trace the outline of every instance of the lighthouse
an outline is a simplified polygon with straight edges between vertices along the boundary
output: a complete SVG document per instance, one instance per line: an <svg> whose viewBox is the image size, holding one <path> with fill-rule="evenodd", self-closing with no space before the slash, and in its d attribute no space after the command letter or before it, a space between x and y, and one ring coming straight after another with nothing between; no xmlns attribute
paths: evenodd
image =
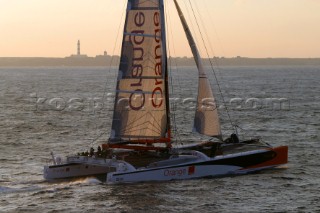
<svg viewBox="0 0 320 213"><path fill-rule="evenodd" d="M83 56L81 53L80 39L79 41L78 39L77 44L77 50L76 54L73 54L69 57L72 58L87 58L88 56L84 54Z"/></svg>
<svg viewBox="0 0 320 213"><path fill-rule="evenodd" d="M77 45L77 55L80 56L81 55L80 48L80 40L78 40Z"/></svg>

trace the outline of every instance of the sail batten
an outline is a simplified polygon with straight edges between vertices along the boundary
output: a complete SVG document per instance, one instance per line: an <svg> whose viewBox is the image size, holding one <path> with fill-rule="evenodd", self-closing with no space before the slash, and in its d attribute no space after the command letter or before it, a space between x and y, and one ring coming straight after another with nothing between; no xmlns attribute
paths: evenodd
<svg viewBox="0 0 320 213"><path fill-rule="evenodd" d="M134 91L135 94L152 94L150 95L154 94L158 94L161 95L161 92L147 91ZM117 90L117 93L129 93L129 94L133 93L133 91L125 90Z"/></svg>
<svg viewBox="0 0 320 213"><path fill-rule="evenodd" d="M121 141L126 141L150 139L158 140L167 137L169 128L168 114L169 112L168 105L166 73L167 72L165 39L164 22L163 0L128 0L126 19L124 30L122 47L116 92L114 112L112 126L112 133L110 137L110 143Z"/></svg>
<svg viewBox="0 0 320 213"><path fill-rule="evenodd" d="M194 126L193 130L201 134L214 137L221 137L221 131L219 119L216 105L211 86L206 74L199 52L191 32L189 27L178 3L176 0L174 0L176 7L187 38L198 69L198 73L199 77L198 82L198 91L197 104L194 122Z"/></svg>
<svg viewBox="0 0 320 213"><path fill-rule="evenodd" d="M148 34L134 33L126 33L125 31L124 35L134 36L149 37L161 39L161 36L160 36L153 34Z"/></svg>

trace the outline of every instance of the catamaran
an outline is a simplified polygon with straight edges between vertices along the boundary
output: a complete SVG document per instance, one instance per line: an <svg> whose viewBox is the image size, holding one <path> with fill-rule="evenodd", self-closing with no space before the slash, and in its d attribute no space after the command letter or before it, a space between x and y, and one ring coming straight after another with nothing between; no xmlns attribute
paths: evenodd
<svg viewBox="0 0 320 213"><path fill-rule="evenodd" d="M231 146L227 144L205 143L178 149L172 148L171 137L171 132L168 84L168 76L165 23L164 0L151 0L147 1L137 0L128 0L127 13L123 39L121 59L120 63L111 136L106 149L120 148L136 150L147 153L154 150L157 156L168 159L156 160L155 156L151 160L143 156L119 163L115 172L107 173L107 183L115 183L149 181L164 181L178 179L186 179L236 174L241 174L277 166L287 163L288 146L274 147L265 144L257 146L252 150L228 153L222 150L232 146L241 147L258 143L258 140L240 142L234 133L231 139ZM175 5L196 63L198 71L198 90L197 105L194 122L194 131L204 135L217 138L221 140L222 136L217 108L215 105L213 93L196 44L189 27L178 3L174 0ZM145 165L139 165L135 163L144 158L148 160ZM156 145L162 143L166 146Z"/></svg>
<svg viewBox="0 0 320 213"><path fill-rule="evenodd" d="M230 175L243 174L286 164L288 160L288 146L273 147L256 139L252 139L245 141L239 141L236 131L228 140L223 140L218 113L212 89L204 66L195 41L178 2L174 0L175 5L197 66L198 74L198 90L197 105L195 114L193 131L206 136L217 139L218 141L197 142L183 146L175 147L172 141L171 126L171 116L169 100L169 78L167 58L167 48L164 0L128 0L122 45L121 56L118 74L111 133L107 144L102 144L102 149L109 157L103 159L79 156L70 158L68 162L61 163L57 162L53 165L45 167L45 177L49 179L62 178L67 173L75 172L69 177L104 174L106 183L128 183L133 182L177 180ZM91 169L94 165L96 170Z"/></svg>

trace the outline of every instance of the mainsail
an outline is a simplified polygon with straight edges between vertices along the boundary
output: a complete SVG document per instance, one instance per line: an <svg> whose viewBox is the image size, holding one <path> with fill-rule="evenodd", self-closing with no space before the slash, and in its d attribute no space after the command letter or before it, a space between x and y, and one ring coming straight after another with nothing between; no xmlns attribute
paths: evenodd
<svg viewBox="0 0 320 213"><path fill-rule="evenodd" d="M197 105L195 117L194 122L194 131L204 135L210 136L221 137L221 131L219 119L215 102L211 86L203 66L202 60L191 32L189 28L185 18L177 1L174 0L177 10L185 32L187 38L195 60L198 70L199 75Z"/></svg>
<svg viewBox="0 0 320 213"><path fill-rule="evenodd" d="M157 142L170 142L169 127L170 127L167 76L167 71L165 35L164 7L163 0L128 0L126 19L124 30L121 56L117 84L112 130L109 143L128 142L138 143Z"/></svg>

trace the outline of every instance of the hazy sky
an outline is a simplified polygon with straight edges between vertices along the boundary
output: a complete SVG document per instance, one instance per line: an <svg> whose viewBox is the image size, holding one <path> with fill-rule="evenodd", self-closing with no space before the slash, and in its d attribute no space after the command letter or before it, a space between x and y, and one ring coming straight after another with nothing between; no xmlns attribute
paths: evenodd
<svg viewBox="0 0 320 213"><path fill-rule="evenodd" d="M201 26L203 35L207 34L210 40L207 44L212 56L211 46L216 56L233 57L237 55L251 57L320 57L320 0L191 0ZM62 57L76 53L76 40L81 39L82 53L92 56L100 54L105 50L111 55L115 48L115 54L119 54L121 37L116 41L118 28L123 29L123 21L122 16L126 2L125 0L0 0L0 57L30 57L34 56L41 57ZM167 27L171 54L177 56L190 56L191 54L174 8L172 0L166 0L167 6L168 25ZM196 29L195 19L190 19L191 12L189 0L178 0L191 26ZM198 33L195 33L202 53L203 47Z"/></svg>

